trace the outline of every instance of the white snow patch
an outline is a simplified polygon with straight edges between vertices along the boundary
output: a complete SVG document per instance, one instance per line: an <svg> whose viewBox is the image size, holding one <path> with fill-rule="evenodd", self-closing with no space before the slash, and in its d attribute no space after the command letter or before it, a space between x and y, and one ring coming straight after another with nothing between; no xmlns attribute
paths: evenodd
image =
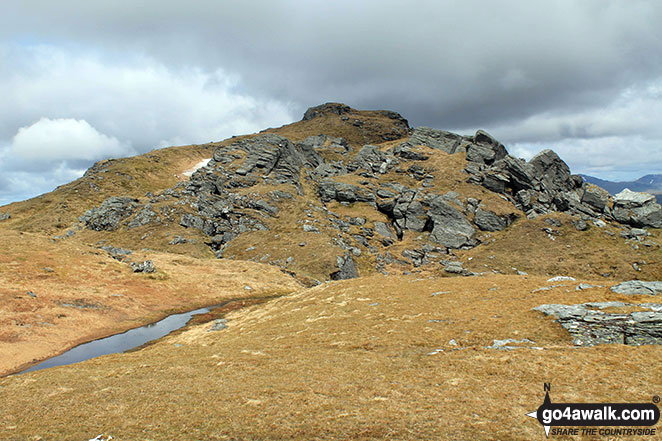
<svg viewBox="0 0 662 441"><path fill-rule="evenodd" d="M193 167L183 172L182 175L187 177L191 177L194 172L203 167L207 165L212 158L208 158L203 160L198 163Z"/></svg>

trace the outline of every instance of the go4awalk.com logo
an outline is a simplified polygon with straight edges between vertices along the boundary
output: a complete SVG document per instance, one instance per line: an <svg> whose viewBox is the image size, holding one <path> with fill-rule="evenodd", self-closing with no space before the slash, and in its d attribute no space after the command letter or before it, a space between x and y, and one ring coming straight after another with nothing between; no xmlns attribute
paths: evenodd
<svg viewBox="0 0 662 441"><path fill-rule="evenodd" d="M525 414L528 416L537 419L544 428L546 435L571 435L594 436L635 436L656 435L659 431L653 426L659 422L660 412L656 405L660 400L658 396L653 397L653 402L649 403L552 403L549 394L551 387L551 383L544 383L544 390L546 394L542 405L536 411Z"/></svg>

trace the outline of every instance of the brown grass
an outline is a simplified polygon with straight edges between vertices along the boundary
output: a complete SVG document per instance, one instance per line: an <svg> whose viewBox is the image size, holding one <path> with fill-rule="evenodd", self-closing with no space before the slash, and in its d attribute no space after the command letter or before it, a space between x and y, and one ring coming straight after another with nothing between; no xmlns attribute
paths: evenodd
<svg viewBox="0 0 662 441"><path fill-rule="evenodd" d="M631 347L615 345L576 349L558 323L530 309L542 303L572 303L603 300L647 301L618 296L603 288L577 293L573 283L540 294L529 291L547 284L543 278L510 276L436 279L380 276L331 283L227 315L229 328L220 332L208 332L209 324L199 325L138 352L106 356L85 363L0 379L0 409L5 417L0 429L1 439L88 439L99 433L111 434L116 440L279 439L501 439L526 440L542 438L542 427L524 415L542 403L542 382L551 382L554 402L647 401L662 385L659 369L662 351L658 346ZM544 350L525 348L509 351L487 349L494 339L529 338Z"/></svg>
<svg viewBox="0 0 662 441"><path fill-rule="evenodd" d="M158 270L155 274L134 274L128 264L115 261L103 250L74 241L56 242L35 234L1 230L3 239L0 243L0 340L3 356L0 360L0 374L9 372L38 360L54 355L80 343L155 321L170 313L218 303L224 300L249 296L258 297L290 292L300 287L293 279L270 266L248 262L201 260L189 257L151 252L135 252L130 258L135 261L153 260ZM79 308L62 305L73 304L85 307ZM252 290L246 291L244 286L251 286ZM28 295L30 290L37 298Z"/></svg>

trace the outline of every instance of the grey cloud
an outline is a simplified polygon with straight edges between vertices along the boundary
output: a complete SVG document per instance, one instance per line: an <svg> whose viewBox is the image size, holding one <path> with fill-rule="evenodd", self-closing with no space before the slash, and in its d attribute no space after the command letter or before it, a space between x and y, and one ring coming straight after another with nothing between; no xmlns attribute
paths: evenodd
<svg viewBox="0 0 662 441"><path fill-rule="evenodd" d="M307 105L320 103L320 96L342 100L359 107L391 107L406 113L413 121L428 124L441 122L458 127L503 121L551 108L604 104L625 85L658 75L662 62L659 48L662 5L653 1L564 1L547 3L512 1L489 3L483 1L447 2L407 2L393 1L283 2L259 1L226 3L199 1L182 8L179 2L145 1L139 5L125 0L111 3L23 1L10 7L17 23L30 23L33 29L46 29L41 37L92 41L99 45L121 51L127 48L146 52L169 64L194 64L210 69L220 66L240 74L249 93L294 101L301 112Z"/></svg>
<svg viewBox="0 0 662 441"><path fill-rule="evenodd" d="M654 103L662 82L662 29L662 3L654 0L602 0L539 2L510 1L486 2L481 0L404 2L395 0L337 1L256 0L247 2L194 1L186 3L160 0L99 2L25 0L5 5L0 36L0 90L12 105L0 106L0 139L8 143L18 130L44 117L85 119L100 132L143 151L150 146L206 141L284 123L301 116L306 107L328 101L341 101L358 108L383 108L399 111L414 125L426 125L468 133L482 127L520 151L553 146L571 157L575 168L618 167L647 172L661 164L653 146L662 139L658 122L662 113ZM651 156L649 164L617 154L619 141ZM612 166L598 166L581 157L582 148L612 159Z"/></svg>

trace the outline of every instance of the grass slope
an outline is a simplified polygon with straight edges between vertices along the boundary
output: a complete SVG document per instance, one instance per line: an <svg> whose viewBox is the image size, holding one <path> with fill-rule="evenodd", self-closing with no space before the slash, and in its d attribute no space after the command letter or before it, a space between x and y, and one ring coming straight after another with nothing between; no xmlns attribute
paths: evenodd
<svg viewBox="0 0 662 441"><path fill-rule="evenodd" d="M106 356L79 364L0 380L0 410L5 417L0 430L1 439L87 439L104 432L116 440L335 439L423 439L526 440L542 438L542 427L524 415L542 404L542 382L552 382L552 398L558 402L647 401L662 385L662 375L657 367L662 361L662 348L656 346L634 347L614 345L577 349L559 324L530 309L543 303L571 303L608 300L649 301L646 297L626 298L601 288L578 292L573 289L579 282L569 282L550 291L531 293L534 288L549 285L544 278L516 276L435 279L410 276L373 277L330 283L229 314L228 329L209 333L209 324L199 325L138 352ZM495 339L532 339L541 350L526 346L512 351L489 349Z"/></svg>

